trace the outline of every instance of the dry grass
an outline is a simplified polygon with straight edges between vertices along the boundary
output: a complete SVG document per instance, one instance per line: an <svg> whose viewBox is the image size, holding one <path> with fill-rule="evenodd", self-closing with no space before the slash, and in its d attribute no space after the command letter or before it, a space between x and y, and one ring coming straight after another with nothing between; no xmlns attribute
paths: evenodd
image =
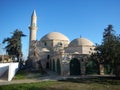
<svg viewBox="0 0 120 90"><path fill-rule="evenodd" d="M47 81L34 83L22 84L18 84L8 85L0 86L0 90L120 90L120 80L116 80L115 78L94 78L90 79L71 79L56 81Z"/></svg>

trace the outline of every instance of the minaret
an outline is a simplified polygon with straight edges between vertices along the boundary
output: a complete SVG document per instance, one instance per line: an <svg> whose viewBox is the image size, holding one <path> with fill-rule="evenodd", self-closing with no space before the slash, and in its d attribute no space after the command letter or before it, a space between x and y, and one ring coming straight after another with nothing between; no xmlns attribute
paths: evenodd
<svg viewBox="0 0 120 90"><path fill-rule="evenodd" d="M34 41L32 40L36 40L36 36L37 28L37 18L35 10L34 10L31 17L31 25L29 27L30 33L30 37L29 42Z"/></svg>
<svg viewBox="0 0 120 90"><path fill-rule="evenodd" d="M31 17L31 25L29 27L30 32L29 39L29 50L28 57L30 53L30 51L31 41L35 41L36 39L37 27L37 18L35 10L34 10Z"/></svg>

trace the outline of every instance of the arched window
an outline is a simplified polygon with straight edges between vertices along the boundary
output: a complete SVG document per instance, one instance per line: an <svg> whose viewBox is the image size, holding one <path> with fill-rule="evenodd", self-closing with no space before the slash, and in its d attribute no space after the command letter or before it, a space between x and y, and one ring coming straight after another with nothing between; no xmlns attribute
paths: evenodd
<svg viewBox="0 0 120 90"><path fill-rule="evenodd" d="M49 60L50 59L50 55L47 55L47 59Z"/></svg>
<svg viewBox="0 0 120 90"><path fill-rule="evenodd" d="M47 46L47 44L48 43L44 42L44 46Z"/></svg>
<svg viewBox="0 0 120 90"><path fill-rule="evenodd" d="M53 58L53 71L55 71L55 60Z"/></svg>
<svg viewBox="0 0 120 90"><path fill-rule="evenodd" d="M61 74L61 68L60 61L61 60L57 59L57 73L60 74Z"/></svg>

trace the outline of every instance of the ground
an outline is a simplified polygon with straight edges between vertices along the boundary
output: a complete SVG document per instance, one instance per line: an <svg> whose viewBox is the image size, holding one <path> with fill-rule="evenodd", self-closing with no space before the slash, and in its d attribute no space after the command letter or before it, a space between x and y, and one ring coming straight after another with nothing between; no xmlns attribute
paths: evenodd
<svg viewBox="0 0 120 90"><path fill-rule="evenodd" d="M120 90L120 80L115 78L114 76L71 76L67 77L63 76L60 76L53 72L49 71L48 70L48 75L38 77L38 73L34 75L30 73L28 78L21 79L23 80L16 79L18 80L15 79L10 82L6 81L0 81L0 90Z"/></svg>

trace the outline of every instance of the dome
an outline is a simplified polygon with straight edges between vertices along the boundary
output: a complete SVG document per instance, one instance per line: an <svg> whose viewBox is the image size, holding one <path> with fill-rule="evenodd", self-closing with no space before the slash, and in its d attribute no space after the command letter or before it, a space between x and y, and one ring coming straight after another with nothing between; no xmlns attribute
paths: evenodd
<svg viewBox="0 0 120 90"><path fill-rule="evenodd" d="M50 51L46 48L42 48L42 51L47 52L48 52Z"/></svg>
<svg viewBox="0 0 120 90"><path fill-rule="evenodd" d="M78 38L76 39L75 39L72 41L71 42L69 45L69 47L82 46L93 46L94 45L93 42L92 42L89 40L85 38Z"/></svg>
<svg viewBox="0 0 120 90"><path fill-rule="evenodd" d="M64 35L58 32L52 32L50 33L49 33L42 37L41 40L65 40L69 41L69 39Z"/></svg>

